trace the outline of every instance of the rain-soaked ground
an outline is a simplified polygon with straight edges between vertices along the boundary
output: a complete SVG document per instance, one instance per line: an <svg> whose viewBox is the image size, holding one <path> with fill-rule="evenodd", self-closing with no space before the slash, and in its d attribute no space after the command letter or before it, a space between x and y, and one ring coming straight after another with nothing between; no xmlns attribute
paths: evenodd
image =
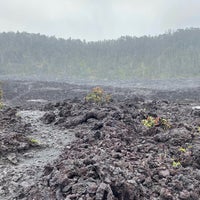
<svg viewBox="0 0 200 200"><path fill-rule="evenodd" d="M0 199L5 200L23 199L38 200L71 200L98 200L167 199L200 199L200 105L200 89L197 84L184 83L189 87L178 86L167 89L166 85L157 87L124 86L120 87L102 86L105 92L111 94L113 100L107 103L97 104L86 102L85 97L92 89L94 85L78 85L59 82L11 81L3 81L4 101L6 105L0 112L0 167L1 171L0 178ZM154 126L148 127L142 123L149 117L156 120Z"/></svg>

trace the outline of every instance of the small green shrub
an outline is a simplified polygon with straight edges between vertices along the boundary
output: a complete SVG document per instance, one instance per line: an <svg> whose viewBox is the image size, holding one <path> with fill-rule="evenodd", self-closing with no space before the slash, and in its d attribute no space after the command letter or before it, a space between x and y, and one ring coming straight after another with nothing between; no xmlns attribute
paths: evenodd
<svg viewBox="0 0 200 200"><path fill-rule="evenodd" d="M160 126L164 129L169 129L171 126L167 120L161 117L157 117L155 118L151 116L148 116L147 119L142 120L142 124L147 127L150 128L157 126Z"/></svg>
<svg viewBox="0 0 200 200"><path fill-rule="evenodd" d="M39 141L35 139L31 138L30 141L32 144L39 144Z"/></svg>
<svg viewBox="0 0 200 200"><path fill-rule="evenodd" d="M161 126L165 129L170 129L171 127L170 123L165 119L164 118L160 118L160 122Z"/></svg>
<svg viewBox="0 0 200 200"><path fill-rule="evenodd" d="M172 164L173 167L176 168L181 167L181 163L178 161L173 161Z"/></svg>
<svg viewBox="0 0 200 200"><path fill-rule="evenodd" d="M102 88L100 87L96 87L94 88L93 88L91 93L88 94L85 98L86 102L91 102L99 104L107 102L107 103L111 101L111 95L106 94Z"/></svg>
<svg viewBox="0 0 200 200"><path fill-rule="evenodd" d="M147 127L150 128L154 127L154 126L158 125L158 119L151 116L148 116L147 119L142 120L142 124Z"/></svg>
<svg viewBox="0 0 200 200"><path fill-rule="evenodd" d="M187 149L182 147L180 147L179 150L180 152L185 153L186 153Z"/></svg>
<svg viewBox="0 0 200 200"><path fill-rule="evenodd" d="M183 153L185 153L189 151L193 148L192 145L188 145L188 146L184 148L185 147L180 147L178 150Z"/></svg>

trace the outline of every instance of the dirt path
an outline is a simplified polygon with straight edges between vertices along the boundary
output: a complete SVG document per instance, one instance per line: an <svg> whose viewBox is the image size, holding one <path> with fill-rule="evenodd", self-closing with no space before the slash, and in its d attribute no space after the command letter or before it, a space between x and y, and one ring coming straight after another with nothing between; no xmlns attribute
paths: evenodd
<svg viewBox="0 0 200 200"><path fill-rule="evenodd" d="M21 195L21 199L23 199L23 195L28 187L35 184L40 177L44 168L45 164L51 163L59 156L63 148L70 142L75 139L73 132L65 131L51 125L47 125L43 123L40 119L45 112L37 110L35 111L28 110L18 112L18 115L21 116L23 121L31 124L31 129L29 137L33 139L40 144L43 148L35 148L29 150L21 155L13 154L9 155L11 156L14 162L16 159L16 164L11 163L9 162L5 164L0 164L0 200L12 200L17 199L14 197Z"/></svg>

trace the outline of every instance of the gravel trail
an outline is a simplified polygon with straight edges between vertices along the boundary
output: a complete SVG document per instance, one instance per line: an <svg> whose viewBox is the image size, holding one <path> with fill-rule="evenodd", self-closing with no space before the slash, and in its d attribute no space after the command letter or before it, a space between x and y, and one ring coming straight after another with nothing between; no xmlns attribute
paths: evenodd
<svg viewBox="0 0 200 200"><path fill-rule="evenodd" d="M44 166L48 164L53 162L61 153L64 147L69 143L75 139L74 133L69 131L63 130L58 127L53 126L44 124L40 119L44 114L46 112L37 110L36 111L28 110L23 111L18 111L17 115L21 116L23 121L30 124L31 128L29 137L39 144L42 148L34 148L30 149L22 154L14 153L8 155L8 159L5 163L0 163L0 168L1 172L0 177L0 200L13 200L18 198L23 199L23 196L20 197L20 194L24 194L24 192L29 192L25 189L34 185L38 180L43 172Z"/></svg>

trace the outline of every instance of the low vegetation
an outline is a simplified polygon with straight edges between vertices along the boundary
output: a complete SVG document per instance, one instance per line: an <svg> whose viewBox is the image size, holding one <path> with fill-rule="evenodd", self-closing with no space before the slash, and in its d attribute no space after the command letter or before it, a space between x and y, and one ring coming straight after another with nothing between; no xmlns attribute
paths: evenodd
<svg viewBox="0 0 200 200"><path fill-rule="evenodd" d="M30 141L32 144L37 144L38 146L39 142L39 141L33 138L31 138Z"/></svg>
<svg viewBox="0 0 200 200"><path fill-rule="evenodd" d="M86 102L90 102L99 104L103 103L107 103L111 101L111 95L105 93L105 91L100 87L94 87L91 92L91 93L88 94L85 98Z"/></svg>
<svg viewBox="0 0 200 200"><path fill-rule="evenodd" d="M180 167L181 165L180 161L173 161L172 164L173 167L176 168Z"/></svg>
<svg viewBox="0 0 200 200"><path fill-rule="evenodd" d="M150 116L149 115L146 119L142 120L142 124L147 127L150 128L157 126L160 126L164 129L169 129L171 126L167 120L161 117L155 117L157 118Z"/></svg>

